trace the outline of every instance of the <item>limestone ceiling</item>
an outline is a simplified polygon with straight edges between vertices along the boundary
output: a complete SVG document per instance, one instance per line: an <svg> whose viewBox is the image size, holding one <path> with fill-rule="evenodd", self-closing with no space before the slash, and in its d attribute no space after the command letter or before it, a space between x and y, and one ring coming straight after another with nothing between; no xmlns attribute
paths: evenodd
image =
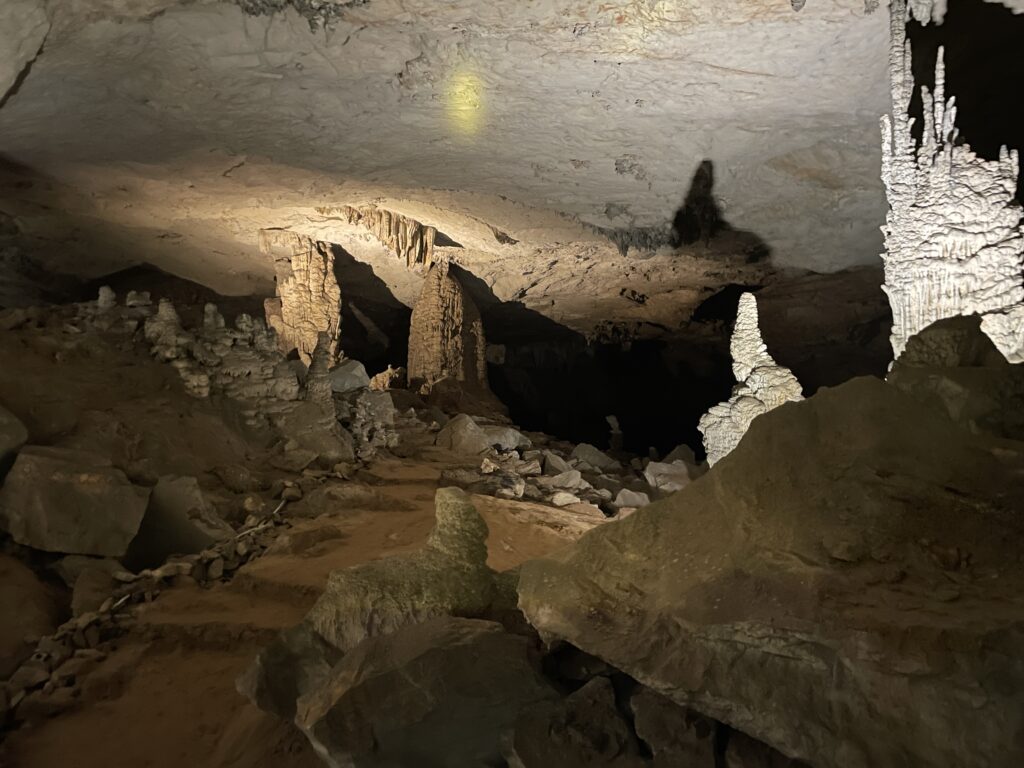
<svg viewBox="0 0 1024 768"><path fill-rule="evenodd" d="M314 29L292 6L272 15L249 15L236 3L160 0L5 0L0 21L0 86L25 73L0 110L0 153L66 187L59 200L33 199L32 204L76 209L126 257L167 259L159 233L174 232L179 263L191 248L199 261L216 260L212 250L224 252L221 274L259 272L255 232L262 226L292 226L316 206L348 203L386 194L431 203L441 189L464 195L459 207L487 222L507 202L570 216L547 233L532 215L524 239L546 244L584 236L574 220L614 228L656 226L671 220L703 158L715 162L715 195L728 221L768 242L775 263L827 270L876 260L885 208L879 174L878 116L887 109L885 12L865 13L863 0L815 0L796 13L788 0L623 0L605 3L575 1L383 0L347 4L329 29ZM74 260L82 270L90 267L85 254ZM23 203L18 215L33 218Z"/></svg>

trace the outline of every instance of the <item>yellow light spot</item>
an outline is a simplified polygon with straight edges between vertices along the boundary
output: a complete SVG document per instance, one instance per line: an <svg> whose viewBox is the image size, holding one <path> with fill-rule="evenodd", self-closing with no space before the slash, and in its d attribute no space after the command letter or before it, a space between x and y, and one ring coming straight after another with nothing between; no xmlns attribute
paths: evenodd
<svg viewBox="0 0 1024 768"><path fill-rule="evenodd" d="M464 135L471 136L478 132L483 123L483 82L473 71L459 70L452 74L448 82L446 106L448 120L454 132Z"/></svg>

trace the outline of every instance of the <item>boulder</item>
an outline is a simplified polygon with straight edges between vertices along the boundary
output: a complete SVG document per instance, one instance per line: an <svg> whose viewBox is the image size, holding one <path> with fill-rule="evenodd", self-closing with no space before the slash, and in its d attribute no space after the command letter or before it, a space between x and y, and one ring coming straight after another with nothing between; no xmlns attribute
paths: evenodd
<svg viewBox="0 0 1024 768"><path fill-rule="evenodd" d="M755 420L741 443L704 476L676 494L587 534L566 551L522 565L519 607L548 641L564 640L618 668L672 699L819 768L904 768L909 765L972 767L1024 764L1024 666L1024 615L1020 509L1024 503L1024 451L1010 443L967 431L937 411L877 379L865 378L822 390L807 401L782 405Z"/></svg>
<svg viewBox="0 0 1024 768"><path fill-rule="evenodd" d="M517 719L506 757L508 764L520 768L589 768L593 766L610 766L614 768L641 768L650 764L641 757L640 747L635 735L616 707L615 694L610 680L605 677L596 677L562 700L541 702L523 711Z"/></svg>
<svg viewBox="0 0 1024 768"><path fill-rule="evenodd" d="M585 463L598 470L605 471L613 471L621 469L621 464L616 460L592 445L585 443L581 443L575 447L571 454L572 458Z"/></svg>
<svg viewBox="0 0 1024 768"><path fill-rule="evenodd" d="M677 461L682 461L694 466L698 464L696 457L692 448L685 444L679 444L661 460L665 463L671 464Z"/></svg>
<svg viewBox="0 0 1024 768"><path fill-rule="evenodd" d="M307 694L316 690L326 683L333 667L343 654L328 643L305 622L282 631L271 645L264 649L237 682L237 690L261 709L288 721L294 720L298 701Z"/></svg>
<svg viewBox="0 0 1024 768"><path fill-rule="evenodd" d="M505 451L521 449L528 449L532 447L532 441L527 437L517 430L511 427L502 425L483 425L481 426L491 446L496 446Z"/></svg>
<svg viewBox="0 0 1024 768"><path fill-rule="evenodd" d="M511 450L531 447L532 443L526 436L511 427L496 425L479 425L469 415L459 414L446 423L439 432L436 441L437 445L460 453L476 455L496 446L504 450Z"/></svg>
<svg viewBox="0 0 1024 768"><path fill-rule="evenodd" d="M19 561L7 555L0 554L0 680L5 680L32 654L39 639L54 632L62 617L58 598L54 591L38 579L30 569Z"/></svg>
<svg viewBox="0 0 1024 768"><path fill-rule="evenodd" d="M434 766L441 768L500 765L501 736L512 726L519 714L555 697L554 690L542 679L532 642L526 637L507 633L499 623L462 618L438 617L423 623L406 626L390 634L368 638L352 649L331 671L328 682L302 699L295 721L331 765L388 766Z"/></svg>
<svg viewBox="0 0 1024 768"><path fill-rule="evenodd" d="M18 543L44 551L118 557L124 554L138 530L147 505L149 491L132 485L121 471L112 467L107 461L79 451L32 446L22 449L0 492L0 525Z"/></svg>
<svg viewBox="0 0 1024 768"><path fill-rule="evenodd" d="M333 392L342 394L370 386L370 379L362 363L353 359L346 359L329 371L328 377Z"/></svg>
<svg viewBox="0 0 1024 768"><path fill-rule="evenodd" d="M458 488L439 488L435 498L436 524L424 548L413 553L374 561L331 573L324 591L302 623L327 646L303 640L303 648L328 647L340 657L367 638L393 632L402 627L444 615L478 617L514 609L515 596L508 583L486 565L488 528L466 494ZM299 689L292 681L298 674L305 679L315 679L324 662L322 653L294 653L288 649L296 643L284 635L261 653L254 669L247 673L245 691L256 704L273 703L273 713L286 712L295 705L269 693Z"/></svg>
<svg viewBox="0 0 1024 768"><path fill-rule="evenodd" d="M1010 364L982 329L980 317L976 316L941 319L909 339L905 350L894 364L888 378L890 383L941 412L974 432L985 432L1018 440L1024 439L1024 364Z"/></svg>
<svg viewBox="0 0 1024 768"><path fill-rule="evenodd" d="M115 587L120 586L110 572L101 567L87 567L81 571L75 581L72 595L71 606L73 616L78 617L84 614L97 611L107 599L111 597Z"/></svg>
<svg viewBox="0 0 1024 768"><path fill-rule="evenodd" d="M646 506L650 503L649 497L646 493L633 491L624 487L617 495L613 501L613 505L616 509L627 508L640 508Z"/></svg>
<svg viewBox="0 0 1024 768"><path fill-rule="evenodd" d="M691 483L698 475L697 467L688 464L684 461L680 460L673 463L657 462L649 462L644 470L644 478L651 486L665 492L677 492Z"/></svg>
<svg viewBox="0 0 1024 768"><path fill-rule="evenodd" d="M152 490L147 508L138 532L130 544L123 560L125 566L135 571L158 567L172 555L196 554L216 543L234 536L234 531L207 503L195 477L164 476L160 478Z"/></svg>
<svg viewBox="0 0 1024 768"><path fill-rule="evenodd" d="M459 414L447 422L438 433L436 440L436 445L449 449L457 453L477 455L491 447L484 432L471 417L465 414Z"/></svg>
<svg viewBox="0 0 1024 768"><path fill-rule="evenodd" d="M567 461L560 456L546 449L543 453L543 471L545 475L557 475L571 470L572 468Z"/></svg>
<svg viewBox="0 0 1024 768"><path fill-rule="evenodd" d="M636 733L650 749L654 756L653 765L657 768L673 768L680 765L689 768L717 768L715 742L716 722L710 719L680 706L669 699L649 689L641 688L628 700Z"/></svg>
<svg viewBox="0 0 1024 768"><path fill-rule="evenodd" d="M563 507L580 503L580 498L566 491L557 491L551 498L551 502L554 506Z"/></svg>
<svg viewBox="0 0 1024 768"><path fill-rule="evenodd" d="M28 438L28 433L24 424L11 412L0 406L0 482L13 463L17 452L25 443Z"/></svg>

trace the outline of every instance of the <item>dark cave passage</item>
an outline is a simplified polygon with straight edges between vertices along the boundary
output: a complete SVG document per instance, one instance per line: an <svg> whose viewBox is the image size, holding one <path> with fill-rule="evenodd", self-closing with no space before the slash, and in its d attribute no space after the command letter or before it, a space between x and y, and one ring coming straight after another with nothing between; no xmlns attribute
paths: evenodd
<svg viewBox="0 0 1024 768"><path fill-rule="evenodd" d="M960 139L970 145L979 156L992 160L997 159L1002 145L1021 151L1024 164L1024 100L1019 96L1024 89L1024 56L1020 50L1024 38L1024 17L997 3L980 0L949 0L944 23L924 25L911 21L907 29L913 52L913 72L916 85L934 87L936 58L940 45L945 51L946 97L955 97ZM923 128L921 96L917 91L912 101L910 115L916 119L914 130L919 140ZM1018 178L1017 198L1024 201L1024 172Z"/></svg>

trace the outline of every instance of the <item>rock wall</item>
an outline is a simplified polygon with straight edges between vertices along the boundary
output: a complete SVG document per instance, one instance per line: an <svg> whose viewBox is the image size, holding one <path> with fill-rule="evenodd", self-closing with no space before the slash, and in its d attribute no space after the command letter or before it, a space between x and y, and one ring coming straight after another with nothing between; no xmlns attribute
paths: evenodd
<svg viewBox="0 0 1024 768"><path fill-rule="evenodd" d="M44 3L40 0L5 0L0 6L0 106L5 101L8 94L18 81L31 61L39 54L50 30L50 24L44 9Z"/></svg>
<svg viewBox="0 0 1024 768"><path fill-rule="evenodd" d="M453 379L466 388L487 390L486 343L482 320L478 308L455 276L450 274L445 264L434 265L427 275L419 298L412 312L409 342L408 373L410 384L433 384L445 378Z"/></svg>
<svg viewBox="0 0 1024 768"><path fill-rule="evenodd" d="M337 353L340 336L341 310L341 296L334 270L334 258L329 245L289 231L287 230L260 230L259 243L261 252L272 258L275 270L277 298L266 300L265 307L268 326L276 331L284 353L296 349L304 363L309 364L321 331L328 335L328 349L332 357Z"/></svg>
<svg viewBox="0 0 1024 768"><path fill-rule="evenodd" d="M711 466L735 448L754 418L787 402L803 399L800 383L788 368L778 365L768 352L759 332L756 298L750 293L744 293L740 298L737 310L737 316L730 344L733 372L738 384L729 400L713 407L701 419L698 427L703 436L708 462Z"/></svg>
<svg viewBox="0 0 1024 768"><path fill-rule="evenodd" d="M1015 363L1024 360L1024 229L1020 204L1015 202L1018 171L1018 153L1004 148L998 161L989 161L977 156L967 144L958 144L954 99L945 99L943 51L938 54L934 94L922 87L924 122L922 146L916 146L909 111L914 90L910 47L905 37L908 9L905 0L894 0L891 7L890 72L893 102L893 115L882 117L883 145L882 175L890 206L883 232L885 236L885 289L893 310L892 348L898 359L910 337L939 319L958 315L981 314L983 328L1006 357ZM916 19L923 16L916 4L913 9Z"/></svg>

